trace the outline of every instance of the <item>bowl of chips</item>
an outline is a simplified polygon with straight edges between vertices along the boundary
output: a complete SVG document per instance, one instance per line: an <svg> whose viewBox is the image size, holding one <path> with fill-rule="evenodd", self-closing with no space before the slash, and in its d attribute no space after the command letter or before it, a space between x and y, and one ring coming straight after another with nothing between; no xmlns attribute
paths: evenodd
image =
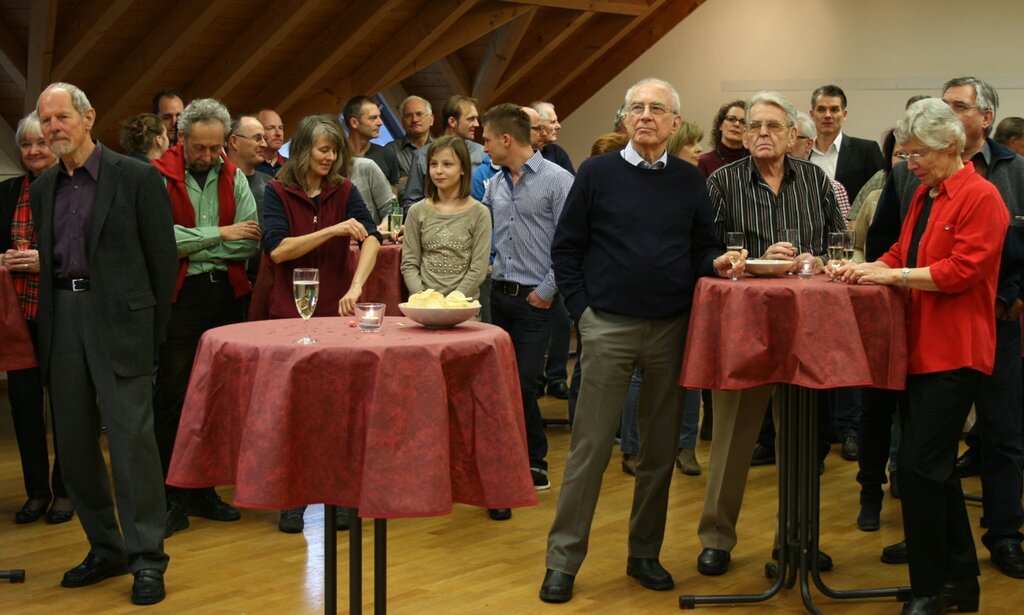
<svg viewBox="0 0 1024 615"><path fill-rule="evenodd" d="M427 328L440 329L451 328L476 316L480 309L480 304L477 300L467 297L460 291L453 291L446 296L433 289L429 289L411 295L408 302L399 304L399 308L406 317Z"/></svg>
<svg viewBox="0 0 1024 615"><path fill-rule="evenodd" d="M747 259L745 266L745 271L757 277L777 277L783 275L793 266L794 262L790 260L774 259Z"/></svg>

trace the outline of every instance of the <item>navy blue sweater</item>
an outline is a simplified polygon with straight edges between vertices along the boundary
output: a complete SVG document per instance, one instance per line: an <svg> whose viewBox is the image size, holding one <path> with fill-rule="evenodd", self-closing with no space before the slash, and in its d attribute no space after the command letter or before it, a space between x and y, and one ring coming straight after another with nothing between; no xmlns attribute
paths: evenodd
<svg viewBox="0 0 1024 615"><path fill-rule="evenodd" d="M713 274L712 260L725 251L715 232L712 207L707 193L705 179L695 167L669 155L666 168L659 170L640 169L626 162L620 152L613 152L584 161L568 195L552 244L551 253L557 284L570 313L577 321L588 306L606 312L638 318L666 318L675 316L689 309L697 276Z"/></svg>

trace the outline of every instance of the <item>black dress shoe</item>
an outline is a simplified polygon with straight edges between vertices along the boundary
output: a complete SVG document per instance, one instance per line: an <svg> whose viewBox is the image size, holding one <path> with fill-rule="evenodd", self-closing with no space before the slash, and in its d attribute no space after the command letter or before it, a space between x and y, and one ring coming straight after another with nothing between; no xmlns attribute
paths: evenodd
<svg viewBox="0 0 1024 615"><path fill-rule="evenodd" d="M568 399L568 388L565 381L553 383L548 385L547 390L547 394L558 399Z"/></svg>
<svg viewBox="0 0 1024 615"><path fill-rule="evenodd" d="M776 461L774 448L768 447L758 444L754 449L751 462L751 466L775 465Z"/></svg>
<svg viewBox="0 0 1024 615"><path fill-rule="evenodd" d="M510 519L512 517L512 513L511 509L507 508L500 508L498 509L488 509L488 514L491 519L497 521L502 521Z"/></svg>
<svg viewBox="0 0 1024 615"><path fill-rule="evenodd" d="M574 581L574 575L556 570L547 569L539 594L539 597L542 601L554 603L563 603L569 601L572 597L572 593Z"/></svg>
<svg viewBox="0 0 1024 615"><path fill-rule="evenodd" d="M876 531L880 529L880 518L881 502L869 502L860 504L860 511L857 520L857 526L860 531Z"/></svg>
<svg viewBox="0 0 1024 615"><path fill-rule="evenodd" d="M71 520L74 515L74 510L58 510L51 508L46 515L46 522L52 525L65 523Z"/></svg>
<svg viewBox="0 0 1024 615"><path fill-rule="evenodd" d="M674 588L674 581L670 573L662 567L657 558L639 558L629 557L627 560L627 575L640 581L641 585L648 589L662 591Z"/></svg>
<svg viewBox="0 0 1024 615"><path fill-rule="evenodd" d="M168 498L168 509L165 516L165 525L164 538L168 538L176 532L190 527L190 523L186 513L186 510L183 504L175 498Z"/></svg>
<svg viewBox="0 0 1024 615"><path fill-rule="evenodd" d="M26 501L22 508L15 513L15 524L25 524L34 522L41 518L45 513L48 502L47 500L30 500ZM38 507L33 508L31 505L34 501L39 503Z"/></svg>
<svg viewBox="0 0 1024 615"><path fill-rule="evenodd" d="M888 546L884 547L880 558L881 562L889 564L907 564L909 559L905 540Z"/></svg>
<svg viewBox="0 0 1024 615"><path fill-rule="evenodd" d="M281 511L281 517L277 522L277 528L286 534L298 534L306 525L301 516L306 512L306 506L300 506L297 508L291 508Z"/></svg>
<svg viewBox="0 0 1024 615"><path fill-rule="evenodd" d="M900 493L898 479L898 471L891 471L889 475L889 484L890 482L889 491L891 496L896 499L900 499Z"/></svg>
<svg viewBox="0 0 1024 615"><path fill-rule="evenodd" d="M80 565L64 573L61 583L62 587L71 588L87 586L97 583L107 578L124 574L127 572L123 565L107 561L95 554L90 552Z"/></svg>
<svg viewBox="0 0 1024 615"><path fill-rule="evenodd" d="M946 601L947 608L957 607L957 612L968 613L978 612L979 608L980 594L980 588L976 577L973 577L966 581L956 582L950 581L945 583L942 591L942 595Z"/></svg>
<svg viewBox="0 0 1024 615"><path fill-rule="evenodd" d="M238 509L224 502L211 486L210 488L190 490L188 504L185 510L188 515L200 517L216 521L222 521L226 522L239 520L241 516Z"/></svg>
<svg viewBox="0 0 1024 615"><path fill-rule="evenodd" d="M841 453L842 458L849 461L857 461L859 454L859 449L856 435L851 435L844 438Z"/></svg>
<svg viewBox="0 0 1024 615"><path fill-rule="evenodd" d="M1019 543L1008 543L996 547L991 552L991 561L1006 575L1013 578L1024 579L1024 551Z"/></svg>
<svg viewBox="0 0 1024 615"><path fill-rule="evenodd" d="M344 531L349 530L351 521L351 516L354 509L337 505L335 515L336 531Z"/></svg>
<svg viewBox="0 0 1024 615"><path fill-rule="evenodd" d="M834 563L831 557L823 551L819 549L817 553L817 567L819 572L823 572L832 570L834 566ZM771 558L774 560L778 560L779 556L779 551L778 547L774 547L771 553Z"/></svg>
<svg viewBox="0 0 1024 615"><path fill-rule="evenodd" d="M132 604L143 605L155 604L163 600L165 596L165 590L163 576L163 571L156 569L143 569L133 573L135 578L132 588L131 597Z"/></svg>
<svg viewBox="0 0 1024 615"><path fill-rule="evenodd" d="M968 448L957 460L955 466L955 471L961 478L978 475L980 471L980 461L977 453L972 448Z"/></svg>
<svg viewBox="0 0 1024 615"><path fill-rule="evenodd" d="M904 606L900 615L943 615L946 611L947 603L944 597L940 595L920 597L912 597Z"/></svg>
<svg viewBox="0 0 1024 615"><path fill-rule="evenodd" d="M697 569L700 574L707 576L718 576L724 574L728 569L728 565L731 559L731 554L727 551L718 549L704 548L697 559Z"/></svg>

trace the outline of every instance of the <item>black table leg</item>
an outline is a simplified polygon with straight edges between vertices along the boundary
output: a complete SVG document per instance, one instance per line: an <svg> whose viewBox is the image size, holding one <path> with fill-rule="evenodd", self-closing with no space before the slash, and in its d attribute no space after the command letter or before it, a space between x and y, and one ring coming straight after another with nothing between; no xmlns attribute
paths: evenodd
<svg viewBox="0 0 1024 615"><path fill-rule="evenodd" d="M336 522L336 505L325 504L324 509L324 602L325 614L330 615L335 615L337 611L337 559Z"/></svg>
<svg viewBox="0 0 1024 615"><path fill-rule="evenodd" d="M349 567L349 586L350 594L349 601L350 605L349 610L350 615L360 615L362 611L362 522L355 509L350 509L349 536L350 540Z"/></svg>
<svg viewBox="0 0 1024 615"><path fill-rule="evenodd" d="M374 615L386 615L387 606L387 584L386 580L387 552L387 523L386 519L374 519Z"/></svg>

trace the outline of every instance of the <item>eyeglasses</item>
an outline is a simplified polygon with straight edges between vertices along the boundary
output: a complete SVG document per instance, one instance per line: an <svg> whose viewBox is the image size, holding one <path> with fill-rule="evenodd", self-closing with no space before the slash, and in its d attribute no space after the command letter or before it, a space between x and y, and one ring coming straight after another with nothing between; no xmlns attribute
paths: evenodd
<svg viewBox="0 0 1024 615"><path fill-rule="evenodd" d="M723 122L727 122L739 125L741 127L746 125L746 122L744 118L739 118L731 115L727 115L723 120Z"/></svg>
<svg viewBox="0 0 1024 615"><path fill-rule="evenodd" d="M652 116L659 117L664 115L670 112L670 109L665 105L661 103L655 102L648 104L636 102L638 103L632 103L629 107L629 112L635 116L642 116L647 109Z"/></svg>
<svg viewBox="0 0 1024 615"><path fill-rule="evenodd" d="M963 102L959 101L955 101L950 103L946 103L957 113L964 113L972 109L982 109L977 105L969 105Z"/></svg>
<svg viewBox="0 0 1024 615"><path fill-rule="evenodd" d="M774 120L768 121L750 121L746 126L749 133L759 133L762 127L766 128L771 133L779 133L788 128L788 125Z"/></svg>
<svg viewBox="0 0 1024 615"><path fill-rule="evenodd" d="M233 135L237 137L251 140L257 143L262 143L266 141L265 135L259 134L251 136L243 135L236 133Z"/></svg>
<svg viewBox="0 0 1024 615"><path fill-rule="evenodd" d="M411 113L404 113L402 116L403 119L421 119L431 114L423 112L413 112Z"/></svg>
<svg viewBox="0 0 1024 615"><path fill-rule="evenodd" d="M927 156L927 153L906 153L902 152L895 154L896 158L909 164L911 162L919 164L924 157Z"/></svg>

